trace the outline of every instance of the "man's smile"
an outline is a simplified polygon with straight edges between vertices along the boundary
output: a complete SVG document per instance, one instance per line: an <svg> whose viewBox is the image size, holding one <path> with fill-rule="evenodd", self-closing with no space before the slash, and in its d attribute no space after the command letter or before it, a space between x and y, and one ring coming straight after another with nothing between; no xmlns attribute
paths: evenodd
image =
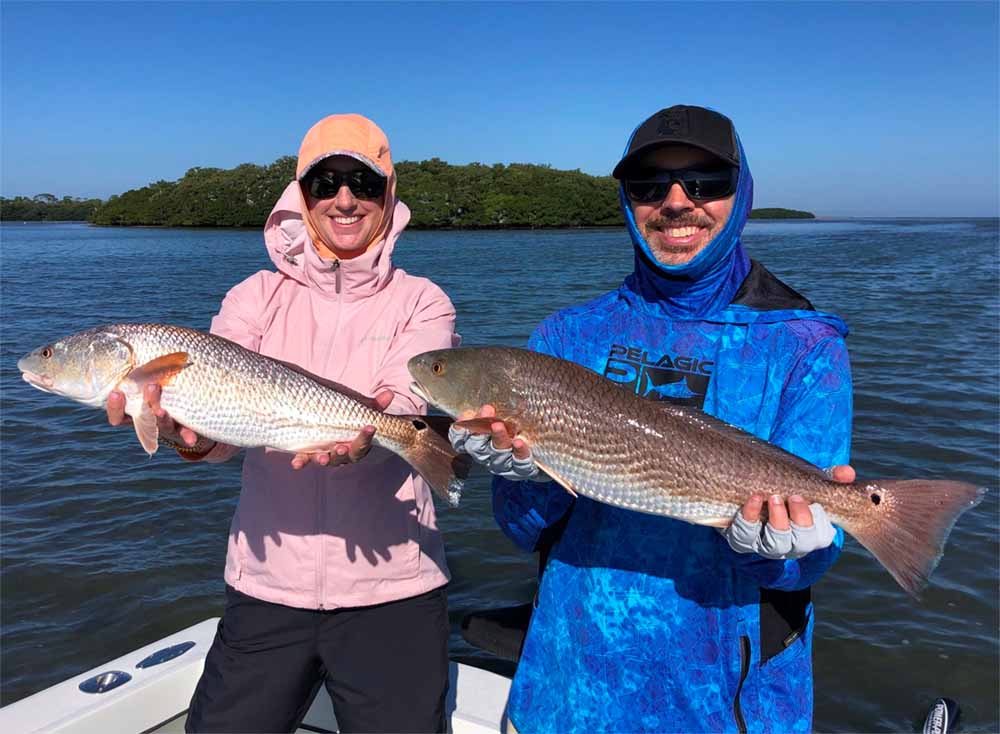
<svg viewBox="0 0 1000 734"><path fill-rule="evenodd" d="M686 227L658 229L653 230L653 235L662 243L667 246L688 246L698 241L707 231L700 227L690 226Z"/></svg>

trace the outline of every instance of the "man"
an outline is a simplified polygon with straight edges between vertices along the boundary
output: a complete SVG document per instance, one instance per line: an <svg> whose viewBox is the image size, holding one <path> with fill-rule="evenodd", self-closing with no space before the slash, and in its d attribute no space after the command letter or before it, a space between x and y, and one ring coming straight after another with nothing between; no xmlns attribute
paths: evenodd
<svg viewBox="0 0 1000 734"><path fill-rule="evenodd" d="M810 730L812 713L811 639L813 622L810 587L837 559L844 539L818 504L810 506L800 497L750 497L726 533L672 519L638 513L571 496L536 470L527 444L495 422L490 437L453 431L453 442L500 474L493 482L495 516L504 532L523 548L533 550L551 527L564 522L566 528L551 551L509 699L509 720L518 731L783 732ZM739 239L752 205L752 177L731 120L703 107L677 106L657 112L636 129L612 175L621 181L620 200L635 252L635 269L617 290L547 318L530 337L529 348L582 364L646 398L692 404L824 468L847 463L853 398L844 325L837 317L815 311L808 301L747 256ZM846 465L835 476L844 482L854 478ZM494 416L491 405L482 407L481 416ZM759 522L766 501L768 524Z"/></svg>

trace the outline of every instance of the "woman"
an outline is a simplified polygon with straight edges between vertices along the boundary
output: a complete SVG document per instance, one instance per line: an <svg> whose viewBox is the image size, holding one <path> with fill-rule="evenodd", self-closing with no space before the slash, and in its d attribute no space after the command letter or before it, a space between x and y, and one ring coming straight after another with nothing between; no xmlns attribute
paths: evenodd
<svg viewBox="0 0 1000 734"><path fill-rule="evenodd" d="M429 489L403 460L371 444L372 426L329 453L295 456L259 449L248 450L243 467L243 487L231 528L226 568L227 605L190 708L186 731L293 731L321 681L328 687L341 731L445 731L444 702L448 684L446 585L449 575ZM265 224L265 244L277 270L260 271L230 290L211 326L212 332L373 397L373 406L391 413L423 413L427 406L409 391L408 359L420 352L457 345L454 308L440 287L393 267L391 253L411 214L396 197L396 181L388 140L376 125L360 115L332 115L307 132L299 151L296 180L286 188ZM188 460L226 461L239 449L209 441L161 416L163 428L177 430L185 445L178 452ZM109 420L123 422L118 397L109 403ZM156 392L146 394L153 408L162 415Z"/></svg>

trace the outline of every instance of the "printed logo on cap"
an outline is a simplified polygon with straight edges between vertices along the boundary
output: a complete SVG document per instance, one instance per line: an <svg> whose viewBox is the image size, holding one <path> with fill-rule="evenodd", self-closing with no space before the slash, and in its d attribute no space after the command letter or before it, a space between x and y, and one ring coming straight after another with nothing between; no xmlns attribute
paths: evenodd
<svg viewBox="0 0 1000 734"><path fill-rule="evenodd" d="M660 116L657 132L660 135L687 136L690 128L688 110L669 110Z"/></svg>

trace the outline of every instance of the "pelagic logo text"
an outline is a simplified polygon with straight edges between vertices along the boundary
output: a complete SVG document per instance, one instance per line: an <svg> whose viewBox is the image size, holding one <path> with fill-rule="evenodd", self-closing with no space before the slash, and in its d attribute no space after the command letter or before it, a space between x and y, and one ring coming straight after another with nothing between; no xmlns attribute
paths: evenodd
<svg viewBox="0 0 1000 734"><path fill-rule="evenodd" d="M604 376L629 388L641 397L702 407L715 362L694 356L655 353L643 348L612 344L605 369Z"/></svg>

